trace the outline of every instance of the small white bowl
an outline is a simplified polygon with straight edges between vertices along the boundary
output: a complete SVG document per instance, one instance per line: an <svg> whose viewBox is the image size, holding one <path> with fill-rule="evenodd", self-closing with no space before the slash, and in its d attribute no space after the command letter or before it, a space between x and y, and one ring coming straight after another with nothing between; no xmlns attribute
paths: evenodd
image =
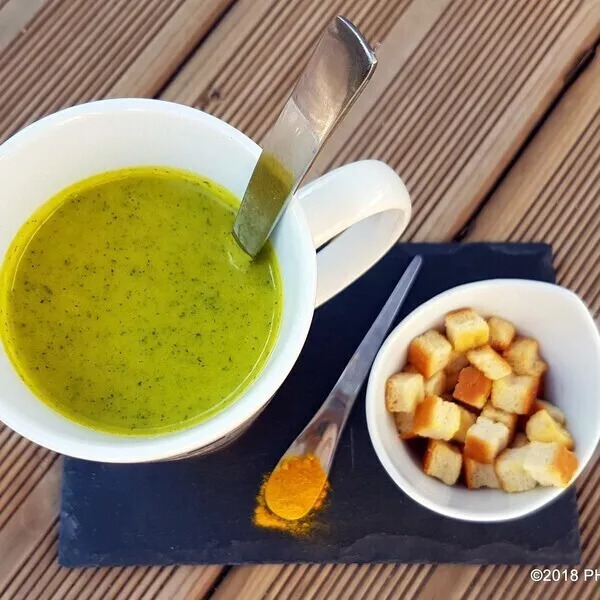
<svg viewBox="0 0 600 600"><path fill-rule="evenodd" d="M573 293L556 285L528 280L499 279L478 282L453 288L433 298L412 312L392 331L375 359L368 383L366 398L367 424L372 443L382 465L397 485L415 501L436 512L450 517L469 521L492 522L514 519L532 513L557 498L564 489L539 487L531 491L511 494L491 489L469 490L460 486L450 487L423 473L421 465L397 434L393 418L385 408L384 390L387 378L400 370L406 361L408 345L412 339L429 329L442 326L445 313L464 307L472 307L484 317L496 315L513 322L520 334L534 337L539 341L541 354L549 366L544 397L558 406L566 414L568 431L572 434L579 463L578 476L592 456L600 438L600 335L592 318L582 301Z"/></svg>

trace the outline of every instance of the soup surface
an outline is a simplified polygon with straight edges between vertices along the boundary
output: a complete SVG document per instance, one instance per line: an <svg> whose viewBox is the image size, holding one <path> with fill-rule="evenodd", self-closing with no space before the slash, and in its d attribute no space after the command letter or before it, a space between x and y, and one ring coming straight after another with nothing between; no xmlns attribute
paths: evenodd
<svg viewBox="0 0 600 600"><path fill-rule="evenodd" d="M68 418L100 431L136 435L169 432L196 424L233 402L260 372L276 340L282 311L281 286L277 259L270 245L252 262L237 245L231 233L238 201L233 195L210 180L182 171L164 168L138 167L98 175L69 187L41 207L19 231L4 261L0 283L0 304L2 341L18 373L40 399Z"/></svg>

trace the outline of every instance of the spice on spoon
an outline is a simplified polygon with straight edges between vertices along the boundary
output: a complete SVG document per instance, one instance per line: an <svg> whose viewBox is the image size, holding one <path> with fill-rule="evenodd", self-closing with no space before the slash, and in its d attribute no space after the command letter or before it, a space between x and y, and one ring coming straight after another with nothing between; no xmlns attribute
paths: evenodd
<svg viewBox="0 0 600 600"><path fill-rule="evenodd" d="M422 259L418 254L411 262L327 398L312 419L287 450L267 480L263 481L254 517L254 524L266 527L277 527L293 533L307 533L311 531L310 526L311 509L321 506L327 490L327 478L340 437L354 403L383 339L399 311L421 267ZM305 520L308 528L307 532L302 529Z"/></svg>
<svg viewBox="0 0 600 600"><path fill-rule="evenodd" d="M327 478L320 461L314 454L303 456L292 456L285 459L270 475L264 482L260 490L254 515L254 523L259 526L280 529L296 534L306 534L310 532L312 524L308 518L313 510L322 506L328 487Z"/></svg>

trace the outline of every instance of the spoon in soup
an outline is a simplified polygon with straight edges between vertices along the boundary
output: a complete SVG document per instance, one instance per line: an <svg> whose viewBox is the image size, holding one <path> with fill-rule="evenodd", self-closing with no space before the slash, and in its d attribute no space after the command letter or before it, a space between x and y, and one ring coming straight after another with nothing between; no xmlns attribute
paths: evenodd
<svg viewBox="0 0 600 600"><path fill-rule="evenodd" d="M262 152L252 174L235 221L233 230L234 236L241 248L253 258L259 253L325 141L364 88L374 71L377 61L373 50L352 23L339 15L327 27L275 124L265 139Z"/></svg>
<svg viewBox="0 0 600 600"><path fill-rule="evenodd" d="M413 284L422 264L422 257L417 255L413 259L392 292L381 311L360 344L332 390L313 418L284 454L271 474L264 487L265 501L269 509L279 517L290 520L300 519L308 514L320 497L328 477L339 440L358 394L380 347ZM301 489L297 488L298 478L294 476L294 467L299 467L300 474L303 478ZM290 480L296 484L287 485Z"/></svg>

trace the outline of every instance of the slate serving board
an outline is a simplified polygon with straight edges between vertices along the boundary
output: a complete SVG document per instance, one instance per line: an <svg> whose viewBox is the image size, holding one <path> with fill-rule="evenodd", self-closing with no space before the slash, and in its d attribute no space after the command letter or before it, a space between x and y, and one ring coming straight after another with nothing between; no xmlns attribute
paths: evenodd
<svg viewBox="0 0 600 600"><path fill-rule="evenodd" d="M341 441L331 477L330 500L318 520L324 525L309 538L299 539L277 531L256 528L251 521L256 494L263 474L269 471L323 401L414 254L422 253L425 263L401 313L400 318L437 293L465 282L498 277L515 277L554 281L551 247L538 244L475 244L471 245L398 245L365 276L317 311L306 345L295 367L266 410L239 440L212 455L172 462L137 465L112 465L65 459L60 527L59 559L62 566L96 566L310 562L432 562L576 564L580 557L577 508L573 488L533 516L500 524L474 524L448 519L425 509L401 493L380 465L370 443L366 426L363 393L359 398Z"/></svg>

